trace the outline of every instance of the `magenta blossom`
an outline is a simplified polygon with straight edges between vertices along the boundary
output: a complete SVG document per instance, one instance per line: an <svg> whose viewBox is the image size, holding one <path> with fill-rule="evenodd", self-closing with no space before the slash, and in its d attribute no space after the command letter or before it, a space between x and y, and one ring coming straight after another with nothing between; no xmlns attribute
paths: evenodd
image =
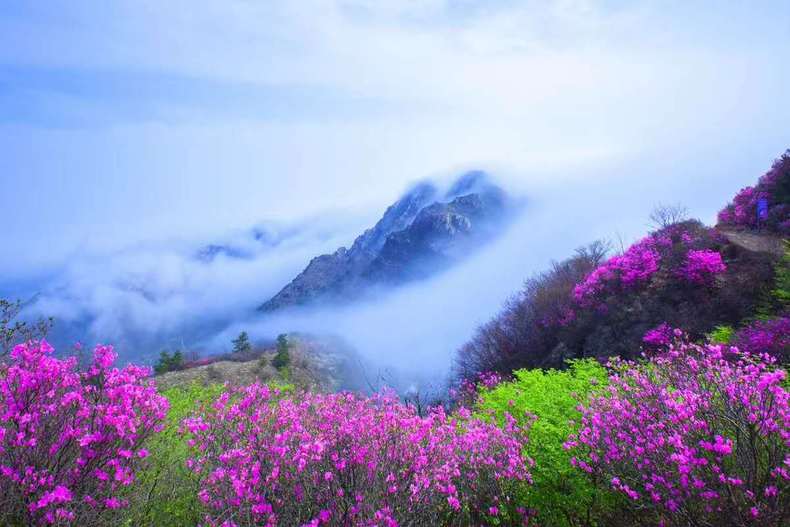
<svg viewBox="0 0 790 527"><path fill-rule="evenodd" d="M658 326L646 332L643 338L643 342L651 348L658 348L668 346L675 337L674 329L666 323L663 323Z"/></svg>
<svg viewBox="0 0 790 527"><path fill-rule="evenodd" d="M753 356L725 346L690 344L675 340L666 353L657 355L644 362L613 361L609 388L582 407L581 429L569 439L565 447L577 453L575 465L603 480L633 503L646 524L675 525L724 525L783 526L790 518L790 396L783 385L787 372L776 368L768 356Z"/></svg>
<svg viewBox="0 0 790 527"><path fill-rule="evenodd" d="M719 225L747 228L765 227L784 234L790 234L790 204L787 197L787 189L790 184L790 150L775 161L770 170L759 179L755 187L745 187L737 193L732 202L719 212L718 221ZM761 217L758 210L760 200L767 206L767 217Z"/></svg>
<svg viewBox="0 0 790 527"><path fill-rule="evenodd" d="M94 360L86 372L78 372L76 358L58 359L52 356L53 348L45 341L14 347L9 363L0 365L0 510L0 523L14 525L60 524L101 525L106 511L126 504L118 496L123 487L130 485L142 459L148 453L140 447L149 435L160 428L168 407L166 399L157 393L147 369L131 366L122 369L112 368L116 356L110 346L98 346L94 352Z"/></svg>
<svg viewBox="0 0 790 527"><path fill-rule="evenodd" d="M521 454L526 431L511 418L503 429L476 418L448 415L440 406L421 418L413 406L405 405L390 395L366 397L345 393L327 395L307 393L286 397L268 387L256 384L224 393L217 402L183 423L194 453L189 463L202 477L200 499L209 509L206 525L361 525L482 525L493 514L507 520L502 511L510 510L511 523L521 525L524 520L515 510L514 498L510 493L513 482L529 481L528 463Z"/></svg>
<svg viewBox="0 0 790 527"><path fill-rule="evenodd" d="M753 354L760 353L768 353L782 363L790 363L790 316L783 316L773 319L756 322L739 330L732 339L732 344L738 347L741 351Z"/></svg>
<svg viewBox="0 0 790 527"><path fill-rule="evenodd" d="M681 277L690 282L701 284L710 283L715 276L726 271L726 266L719 252L710 250L690 250L686 256L686 262L681 268L679 273Z"/></svg>

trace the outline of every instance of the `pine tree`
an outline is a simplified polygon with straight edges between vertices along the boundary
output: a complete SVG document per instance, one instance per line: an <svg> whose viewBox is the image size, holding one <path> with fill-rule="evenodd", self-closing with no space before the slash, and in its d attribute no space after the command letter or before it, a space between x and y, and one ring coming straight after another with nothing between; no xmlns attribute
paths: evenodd
<svg viewBox="0 0 790 527"><path fill-rule="evenodd" d="M182 369L184 366L184 361L183 354L180 350L175 352L171 355L167 350L161 351L159 360L154 366L154 370L156 374L161 374Z"/></svg>
<svg viewBox="0 0 790 527"><path fill-rule="evenodd" d="M252 350L252 346L249 340L248 333L244 331L239 334L237 338L232 341L234 354L243 354L248 353Z"/></svg>
<svg viewBox="0 0 790 527"><path fill-rule="evenodd" d="M290 347L287 339L287 335L282 334L277 337L277 352L271 363L276 369L281 370L289 365L290 361L289 347Z"/></svg>

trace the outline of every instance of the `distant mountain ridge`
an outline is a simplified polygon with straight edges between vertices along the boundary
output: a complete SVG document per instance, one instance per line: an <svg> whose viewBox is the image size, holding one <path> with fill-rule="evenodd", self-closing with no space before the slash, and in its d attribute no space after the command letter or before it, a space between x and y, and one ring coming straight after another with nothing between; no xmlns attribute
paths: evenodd
<svg viewBox="0 0 790 527"><path fill-rule="evenodd" d="M496 236L502 229L503 221L514 207L513 202L503 189L491 182L484 171L471 171L464 174L443 195L433 183L423 182L418 184L387 209L380 220L356 239L350 248L341 247L333 253L319 256L311 260L305 269L279 292L259 307L259 311L270 312L285 308L327 301L346 301L356 299L376 285L395 285L429 276L448 267Z"/></svg>

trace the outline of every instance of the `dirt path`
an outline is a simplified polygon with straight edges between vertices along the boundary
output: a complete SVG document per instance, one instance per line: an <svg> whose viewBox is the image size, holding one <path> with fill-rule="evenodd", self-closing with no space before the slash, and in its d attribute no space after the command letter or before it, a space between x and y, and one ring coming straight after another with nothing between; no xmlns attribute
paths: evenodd
<svg viewBox="0 0 790 527"><path fill-rule="evenodd" d="M770 253L781 257L784 253L784 247L783 238L774 234L760 233L727 229L719 229L719 231L733 243L750 251L757 252Z"/></svg>

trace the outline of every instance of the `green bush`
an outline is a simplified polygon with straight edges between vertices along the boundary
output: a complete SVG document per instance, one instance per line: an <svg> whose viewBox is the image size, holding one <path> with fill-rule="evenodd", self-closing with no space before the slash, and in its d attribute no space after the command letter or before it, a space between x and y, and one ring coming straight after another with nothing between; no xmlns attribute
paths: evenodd
<svg viewBox="0 0 790 527"><path fill-rule="evenodd" d="M784 255L776 267L775 287L772 293L773 296L780 305L782 309L786 309L790 308L790 241L785 240L785 250Z"/></svg>
<svg viewBox="0 0 790 527"><path fill-rule="evenodd" d="M714 327L716 328L707 335L709 342L716 344L729 344L734 336L735 332L734 328L732 326L724 325Z"/></svg>
<svg viewBox="0 0 790 527"><path fill-rule="evenodd" d="M562 447L571 432L575 431L580 414L576 408L580 401L607 382L607 372L603 366L591 359L569 361L569 368L564 371L532 369L514 371L515 380L499 384L494 388L481 390L478 412L493 413L499 420L503 420L505 411L521 422L534 419L524 453L536 462L532 470L534 485L524 485L520 497L524 505L538 511L537 523L541 525L562 526L580 526L611 525L606 519L615 510L620 498L611 493L597 489L588 475L570 465L570 454Z"/></svg>
<svg viewBox="0 0 790 527"><path fill-rule="evenodd" d="M168 389L163 392L171 404L164 430L147 441L146 447L149 451L149 467L138 475L134 485L129 489L130 508L125 512L125 525L189 526L198 525L202 519L202 507L197 498L198 482L186 465L188 447L185 440L178 432L181 421L195 410L201 403L211 401L222 392L223 386L218 384L206 386L197 383L189 386L179 386Z"/></svg>

